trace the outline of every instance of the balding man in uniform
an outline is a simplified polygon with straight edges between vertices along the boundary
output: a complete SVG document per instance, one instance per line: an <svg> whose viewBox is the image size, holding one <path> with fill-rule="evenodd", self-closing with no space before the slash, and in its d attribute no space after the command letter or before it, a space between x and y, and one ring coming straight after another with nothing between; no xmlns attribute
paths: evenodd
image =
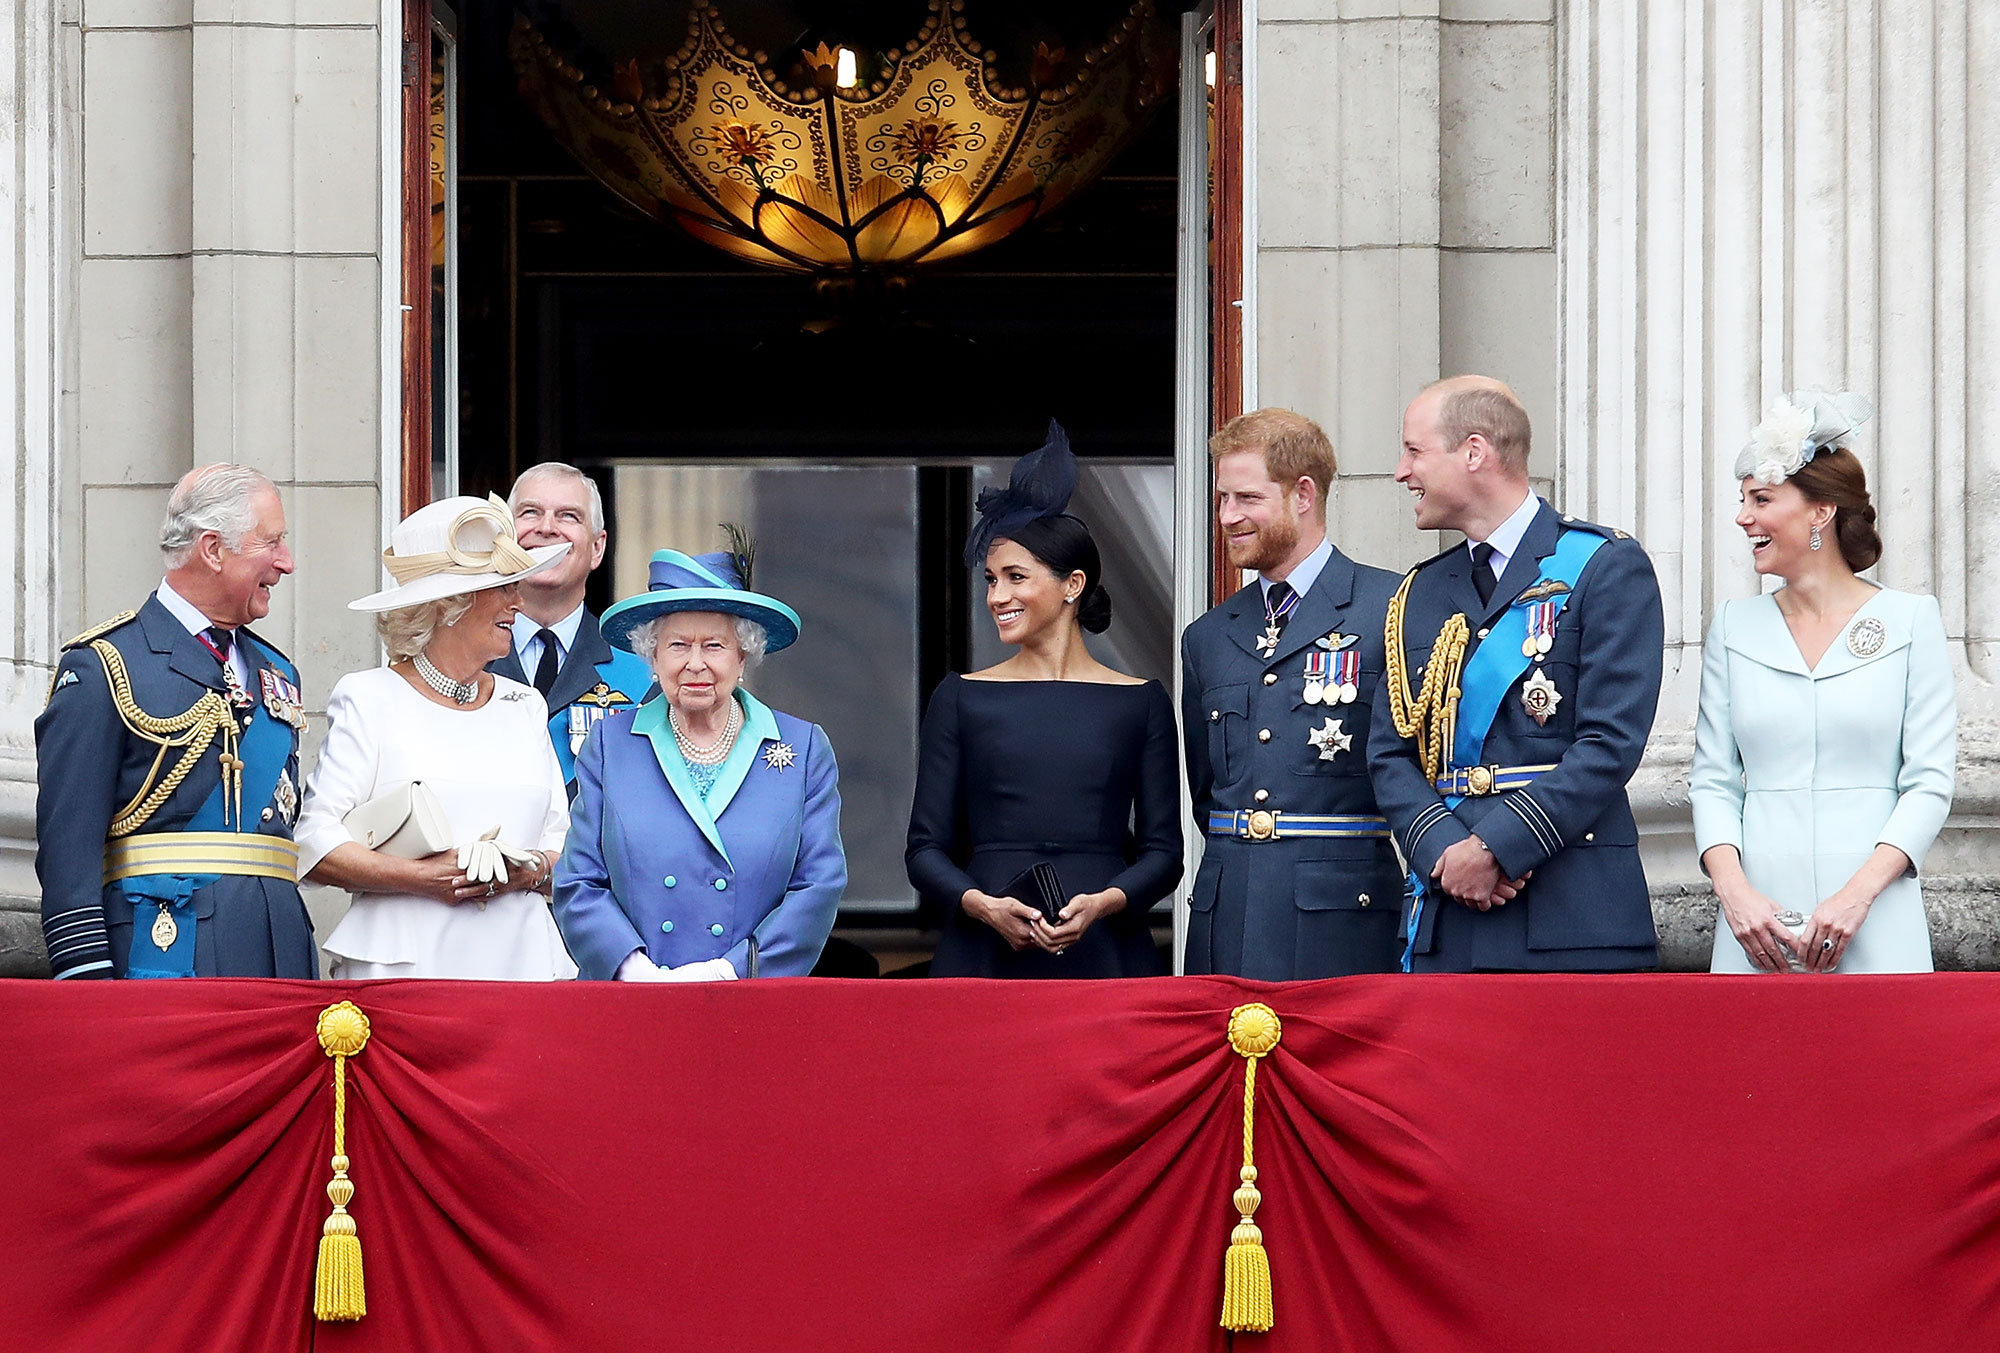
<svg viewBox="0 0 2000 1353"><path fill-rule="evenodd" d="M160 540L167 575L147 601L66 644L46 708L38 719L37 867L48 956L56 978L318 975L311 924L298 890L292 828L299 804L298 741L306 719L297 670L286 656L248 626L269 613L271 589L293 570L282 503L271 481L248 466L208 465L189 472L170 494Z"/></svg>
<svg viewBox="0 0 2000 1353"><path fill-rule="evenodd" d="M1558 514L1528 485L1529 420L1516 395L1499 381L1470 375L1441 381L1422 392L1406 411L1397 480L1415 493L1418 528L1461 531L1467 539L1411 570L1388 607L1387 671L1376 697L1369 747L1374 790L1412 868L1413 898L1405 913L1406 966L1416 971L1618 971L1651 967L1657 962L1656 938L1626 785L1640 762L1655 713L1662 676L1663 616L1656 576L1643 549L1623 532Z"/></svg>
<svg viewBox="0 0 2000 1353"><path fill-rule="evenodd" d="M653 679L647 664L631 653L613 648L601 635L597 618L585 609L584 598L589 576L604 560L608 543L601 493L594 481L575 467L559 462L542 462L520 473L508 497L518 541L525 549L565 542L572 547L557 566L521 583L511 652L489 664L487 670L536 687L549 707L549 732L572 799L576 793L575 758L591 728L612 710L633 708L649 696Z"/></svg>

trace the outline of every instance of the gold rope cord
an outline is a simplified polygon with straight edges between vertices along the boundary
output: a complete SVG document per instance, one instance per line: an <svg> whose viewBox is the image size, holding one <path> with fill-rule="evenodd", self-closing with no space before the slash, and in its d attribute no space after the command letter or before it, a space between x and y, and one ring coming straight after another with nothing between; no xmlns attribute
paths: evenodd
<svg viewBox="0 0 2000 1353"><path fill-rule="evenodd" d="M1432 648L1419 692L1413 697L1409 688L1403 625L1409 590L1416 574L1406 575L1388 607L1385 629L1386 671L1392 715L1398 734L1418 742L1427 780L1436 781L1448 763L1455 732L1456 715L1461 692L1459 684L1471 635L1464 613L1454 613L1441 629Z"/></svg>
<svg viewBox="0 0 2000 1353"><path fill-rule="evenodd" d="M1232 1010L1227 1037L1233 1051L1246 1058L1243 1125L1243 1164L1240 1171L1240 1183L1231 1200L1239 1215L1226 1253L1221 1327L1236 1332L1263 1332L1273 1328L1272 1288L1268 1256L1254 1215L1262 1201L1254 1159L1254 1086L1257 1061L1275 1049L1282 1036L1282 1025L1272 1008L1261 1003L1250 1003Z"/></svg>
<svg viewBox="0 0 2000 1353"><path fill-rule="evenodd" d="M160 749L139 793L114 816L107 833L111 839L129 835L141 828L189 775L220 733L223 738L223 766L226 779L233 764L237 769L237 792L240 798L240 760L235 757L236 732L232 711L223 695L209 690L181 715L163 719L150 715L137 704L121 653L105 639L90 644L104 666L114 707L128 730L141 739L156 743ZM169 747L186 748L163 780L158 773Z"/></svg>
<svg viewBox="0 0 2000 1353"><path fill-rule="evenodd" d="M349 1000L326 1007L318 1018L316 1034L323 1051L334 1060L334 1151L331 1161L333 1177L326 1187L333 1209L323 1226L316 1263L314 1315L320 1321L356 1321L366 1315L362 1253L355 1223L345 1208L356 1192L347 1172L350 1166L345 1139L346 1093L344 1072L346 1059L360 1054L372 1033L366 1015Z"/></svg>

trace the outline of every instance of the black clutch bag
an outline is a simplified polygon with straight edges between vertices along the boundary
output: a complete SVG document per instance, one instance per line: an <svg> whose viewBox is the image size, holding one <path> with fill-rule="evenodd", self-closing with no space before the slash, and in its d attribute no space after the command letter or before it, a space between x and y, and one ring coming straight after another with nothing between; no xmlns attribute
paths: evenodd
<svg viewBox="0 0 2000 1353"><path fill-rule="evenodd" d="M1039 861L1018 875L1006 885L1001 894L1021 901L1041 912L1051 927L1061 924L1060 914L1068 900L1054 865L1046 861Z"/></svg>

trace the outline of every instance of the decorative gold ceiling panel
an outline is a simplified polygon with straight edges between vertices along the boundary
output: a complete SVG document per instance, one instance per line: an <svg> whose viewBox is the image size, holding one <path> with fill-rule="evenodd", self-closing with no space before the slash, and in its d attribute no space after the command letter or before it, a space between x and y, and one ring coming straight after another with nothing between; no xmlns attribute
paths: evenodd
<svg viewBox="0 0 2000 1353"><path fill-rule="evenodd" d="M682 48L647 67L632 58L617 64L603 89L557 51L525 17L518 19L511 45L524 97L589 172L635 206L740 259L782 270L834 274L900 270L965 254L994 243L1059 205L1086 184L1131 141L1176 82L1172 37L1149 0L1137 0L1103 43L1076 57L1038 47L1026 86L1006 85L994 54L971 38L960 0L934 1L924 26L897 51L859 54L874 77L839 86L840 51L823 44L800 57L811 81L788 83L761 53L733 40L713 5L697 0Z"/></svg>

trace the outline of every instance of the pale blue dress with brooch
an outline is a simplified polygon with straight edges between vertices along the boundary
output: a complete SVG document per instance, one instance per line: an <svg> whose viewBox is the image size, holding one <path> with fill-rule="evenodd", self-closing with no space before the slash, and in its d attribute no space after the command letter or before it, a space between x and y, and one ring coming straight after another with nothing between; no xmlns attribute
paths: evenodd
<svg viewBox="0 0 2000 1353"><path fill-rule="evenodd" d="M1691 789L1697 853L1723 843L1737 846L1750 884L1778 905L1807 917L1856 873L1878 844L1892 845L1908 856L1914 867L1883 890L1838 965L1840 973L1931 971L1933 963L1917 869L1949 814L1955 773L1956 713L1953 676L1939 604L1933 597L1882 589L1864 604L1814 668L1809 669L1771 595L1723 603L1705 642ZM1719 915L1710 970L1732 974L1757 971Z"/></svg>

